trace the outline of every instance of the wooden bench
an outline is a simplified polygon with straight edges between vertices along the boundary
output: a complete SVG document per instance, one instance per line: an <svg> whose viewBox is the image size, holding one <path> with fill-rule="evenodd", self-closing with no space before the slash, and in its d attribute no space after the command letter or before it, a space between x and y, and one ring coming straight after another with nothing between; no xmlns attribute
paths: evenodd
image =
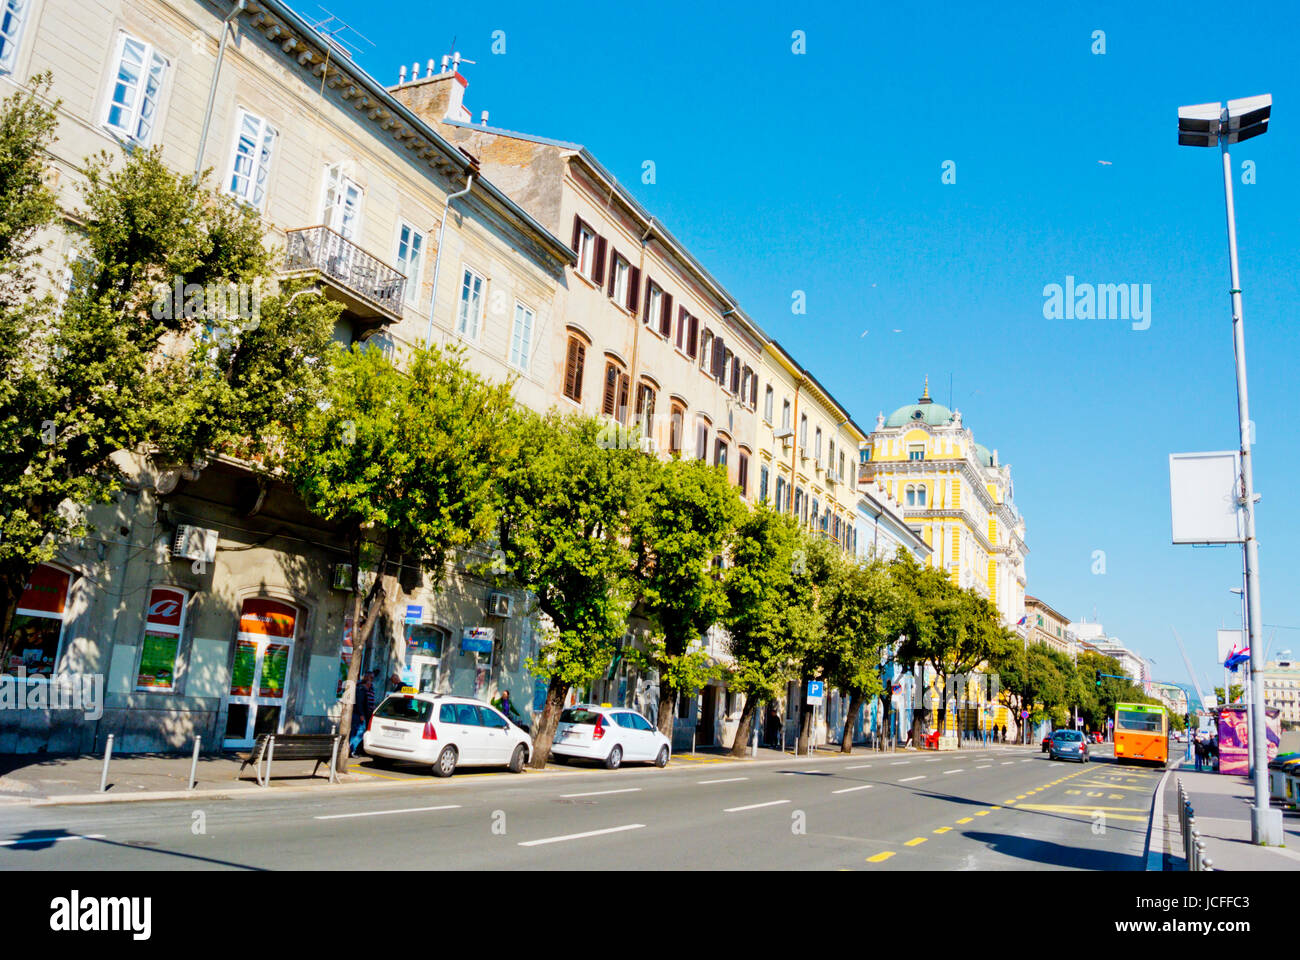
<svg viewBox="0 0 1300 960"><path fill-rule="evenodd" d="M241 775L245 766L253 763L258 783L268 787L271 776L271 764L275 759L288 760L316 760L312 773L314 778L321 763L329 764L329 782L336 782L334 766L334 760L342 738L336 734L263 734L258 736L252 749L242 757L242 762L236 777Z"/></svg>

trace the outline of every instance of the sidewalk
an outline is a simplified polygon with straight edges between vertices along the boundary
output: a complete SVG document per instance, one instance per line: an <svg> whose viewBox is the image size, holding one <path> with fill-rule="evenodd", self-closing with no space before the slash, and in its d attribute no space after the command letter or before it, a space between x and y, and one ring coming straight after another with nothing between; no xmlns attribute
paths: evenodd
<svg viewBox="0 0 1300 960"><path fill-rule="evenodd" d="M1207 772L1196 772L1194 763L1185 767L1171 769L1164 791L1165 834L1167 858L1172 860L1172 870L1186 870L1186 853L1183 849L1178 814L1178 781L1180 777L1192 805L1197 829L1205 843L1206 856L1210 859L1215 870L1246 871L1300 870L1300 812L1283 810L1283 828L1286 847L1259 847L1251 843L1250 805L1253 801L1253 786L1247 778Z"/></svg>
<svg viewBox="0 0 1300 960"><path fill-rule="evenodd" d="M191 756L170 754L125 754L112 757L106 791L99 790L103 767L103 756L0 755L0 805L25 804L53 805L114 803L203 797L207 798L283 796L287 793L309 793L321 790L346 791L428 786L439 782L426 770L413 766L380 769L364 756L350 759L348 771L338 784L330 784L324 764L313 778L314 761L275 761L270 787L259 787L251 764L240 771L240 760L233 754L200 756L197 766L195 790L188 790ZM807 757L797 757L790 751L760 747L757 757L732 758L724 747L699 748L695 753L674 754L669 769L733 763L772 764L841 758L860 758L880 755L872 748L856 744L852 754L842 755L837 745L823 745ZM560 765L551 762L543 771L527 770L525 776L558 776L602 772L603 768L594 764ZM455 780L514 775L496 768L458 770ZM628 772L656 769L649 765L628 766Z"/></svg>

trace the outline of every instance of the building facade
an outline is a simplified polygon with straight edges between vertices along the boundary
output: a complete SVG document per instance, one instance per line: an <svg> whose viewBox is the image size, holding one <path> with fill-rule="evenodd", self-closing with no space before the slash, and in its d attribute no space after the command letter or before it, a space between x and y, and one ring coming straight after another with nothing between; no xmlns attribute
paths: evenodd
<svg viewBox="0 0 1300 960"><path fill-rule="evenodd" d="M910 527L931 547L930 563L947 571L954 585L976 589L996 604L1007 627L1015 627L1024 615L1027 549L1024 522L1015 506L1010 466L999 463L997 453L976 442L959 411L952 411L929 398L928 385L916 403L897 408L887 419L882 413L863 448L859 472L862 483L883 482L887 495L899 498Z"/></svg>
<svg viewBox="0 0 1300 960"><path fill-rule="evenodd" d="M1073 643L1070 628L1070 621L1043 601L1035 597L1025 596L1025 613L1027 617L1028 643L1043 643L1073 658L1077 657L1077 646Z"/></svg>
<svg viewBox="0 0 1300 960"><path fill-rule="evenodd" d="M1290 730L1300 727L1300 664L1291 660L1287 650L1280 658L1266 663L1260 675L1264 690L1265 707L1273 707L1279 710L1279 719L1284 729Z"/></svg>

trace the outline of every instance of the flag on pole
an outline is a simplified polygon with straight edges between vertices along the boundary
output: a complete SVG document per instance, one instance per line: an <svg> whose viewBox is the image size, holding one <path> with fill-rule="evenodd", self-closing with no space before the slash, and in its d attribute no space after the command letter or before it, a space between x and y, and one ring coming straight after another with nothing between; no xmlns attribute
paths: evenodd
<svg viewBox="0 0 1300 960"><path fill-rule="evenodd" d="M1224 667L1235 672L1241 663L1248 663L1251 657L1250 646L1243 647L1239 649L1234 645L1224 662Z"/></svg>

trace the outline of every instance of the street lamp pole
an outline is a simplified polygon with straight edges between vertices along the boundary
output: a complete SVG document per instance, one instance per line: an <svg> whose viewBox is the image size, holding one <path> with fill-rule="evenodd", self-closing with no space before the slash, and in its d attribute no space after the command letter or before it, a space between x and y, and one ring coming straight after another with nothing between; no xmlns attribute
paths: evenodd
<svg viewBox="0 0 1300 960"><path fill-rule="evenodd" d="M1236 374L1241 465L1239 502L1244 514L1244 555L1248 642L1251 651L1250 708L1255 730L1250 746L1254 761L1254 803L1251 814L1252 842L1264 845L1282 844L1281 812L1270 808L1267 779L1267 743L1261 673L1262 655L1257 631L1262 623L1249 410L1241 290L1239 273L1231 161L1228 146L1265 133L1271 112L1271 94L1228 101L1226 108L1218 103L1179 108L1179 143L1184 145L1221 147L1229 253L1231 303Z"/></svg>

